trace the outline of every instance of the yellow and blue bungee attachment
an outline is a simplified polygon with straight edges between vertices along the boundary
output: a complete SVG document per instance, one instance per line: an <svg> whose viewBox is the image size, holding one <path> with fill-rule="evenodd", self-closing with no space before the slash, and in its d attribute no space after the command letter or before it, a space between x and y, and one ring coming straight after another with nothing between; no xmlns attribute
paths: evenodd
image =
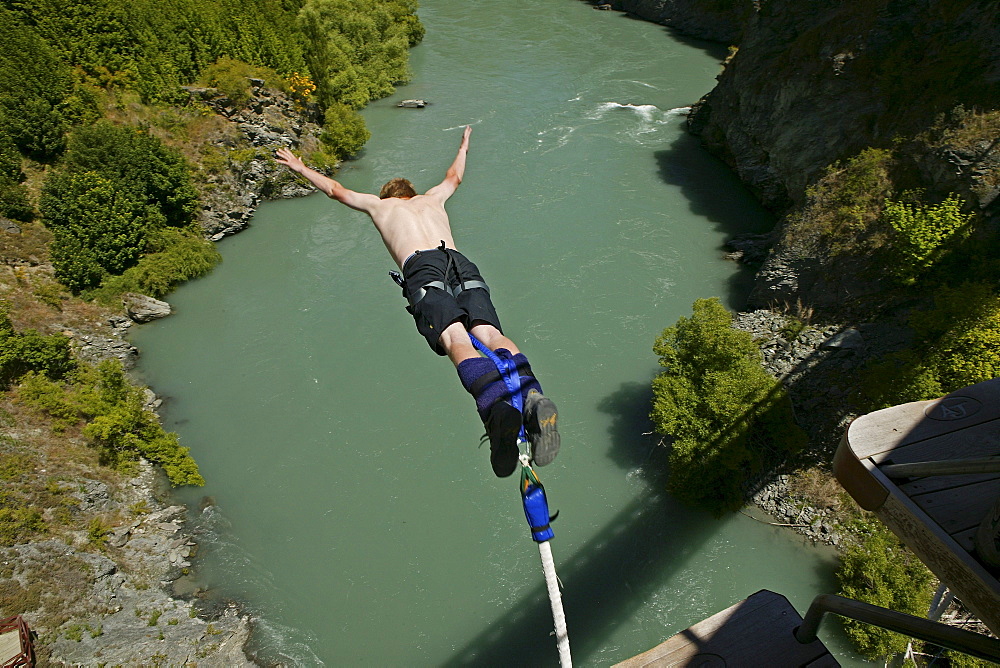
<svg viewBox="0 0 1000 668"><path fill-rule="evenodd" d="M551 527L551 523L558 514L550 515L544 488L534 471L525 461L527 457L523 457L521 475L521 492L525 515L534 541L539 543L547 541L554 537L554 533Z"/></svg>

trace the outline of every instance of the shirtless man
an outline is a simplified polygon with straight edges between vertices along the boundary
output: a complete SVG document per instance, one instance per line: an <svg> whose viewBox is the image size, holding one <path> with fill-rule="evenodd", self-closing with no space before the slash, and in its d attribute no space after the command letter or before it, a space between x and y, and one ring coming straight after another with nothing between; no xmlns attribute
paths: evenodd
<svg viewBox="0 0 1000 668"><path fill-rule="evenodd" d="M455 365L462 384L475 399L491 443L491 464L497 477L512 475L518 464L517 438L523 421L534 463L541 467L550 463L559 451L560 441L556 425L557 411L552 401L543 395L524 354L503 333L486 285L476 266L456 250L445 205L464 177L471 127L466 126L457 155L441 183L419 196L409 181L398 177L383 185L379 196L350 190L335 180L309 168L285 147L277 150L277 161L304 177L329 197L370 216L392 258L402 271L403 289L418 330L437 354L448 356ZM499 357L514 361L520 377L524 414L512 407L510 393L492 361L480 355L469 338L469 331Z"/></svg>

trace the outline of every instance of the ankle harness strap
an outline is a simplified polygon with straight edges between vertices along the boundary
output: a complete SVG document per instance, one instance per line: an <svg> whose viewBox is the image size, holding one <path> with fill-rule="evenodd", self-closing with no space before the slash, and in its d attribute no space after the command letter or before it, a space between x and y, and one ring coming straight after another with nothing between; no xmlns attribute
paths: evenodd
<svg viewBox="0 0 1000 668"><path fill-rule="evenodd" d="M469 390L473 397L477 397L485 388L496 381L503 380L503 376L498 369L493 369L480 377L470 385ZM520 376L534 376L529 363L525 362L516 366L516 370Z"/></svg>

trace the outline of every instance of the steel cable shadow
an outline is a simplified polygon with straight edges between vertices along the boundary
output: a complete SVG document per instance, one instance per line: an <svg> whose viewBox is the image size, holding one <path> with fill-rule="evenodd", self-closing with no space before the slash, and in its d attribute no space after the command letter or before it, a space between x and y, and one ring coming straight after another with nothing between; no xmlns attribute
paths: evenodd
<svg viewBox="0 0 1000 668"><path fill-rule="evenodd" d="M558 574L564 586L562 592L574 661L592 664L605 648L606 640L659 590L665 573L680 570L716 530L716 521L708 514L681 507L666 493L662 471L666 464L666 448L656 447L659 439L648 434L649 385L626 384L600 402L598 409L616 417L610 430L612 454L623 467L641 465L629 473L644 477L646 488L595 533L599 536L567 556L559 550L559 524L570 520L568 516L555 522L556 538L552 545ZM461 648L445 666L558 665L550 603L539 569L539 584L510 606L509 610ZM677 621L673 633L698 620L684 618Z"/></svg>

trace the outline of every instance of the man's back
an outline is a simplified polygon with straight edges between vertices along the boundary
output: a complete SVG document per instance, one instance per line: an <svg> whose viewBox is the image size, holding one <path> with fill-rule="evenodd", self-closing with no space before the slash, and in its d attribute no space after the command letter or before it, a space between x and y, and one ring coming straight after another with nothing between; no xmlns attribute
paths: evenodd
<svg viewBox="0 0 1000 668"><path fill-rule="evenodd" d="M438 195L431 193L410 198L392 198L368 200L360 208L370 216L387 249L399 267L414 251L435 248L443 241L449 248L455 248L448 216L444 207L444 200Z"/></svg>

